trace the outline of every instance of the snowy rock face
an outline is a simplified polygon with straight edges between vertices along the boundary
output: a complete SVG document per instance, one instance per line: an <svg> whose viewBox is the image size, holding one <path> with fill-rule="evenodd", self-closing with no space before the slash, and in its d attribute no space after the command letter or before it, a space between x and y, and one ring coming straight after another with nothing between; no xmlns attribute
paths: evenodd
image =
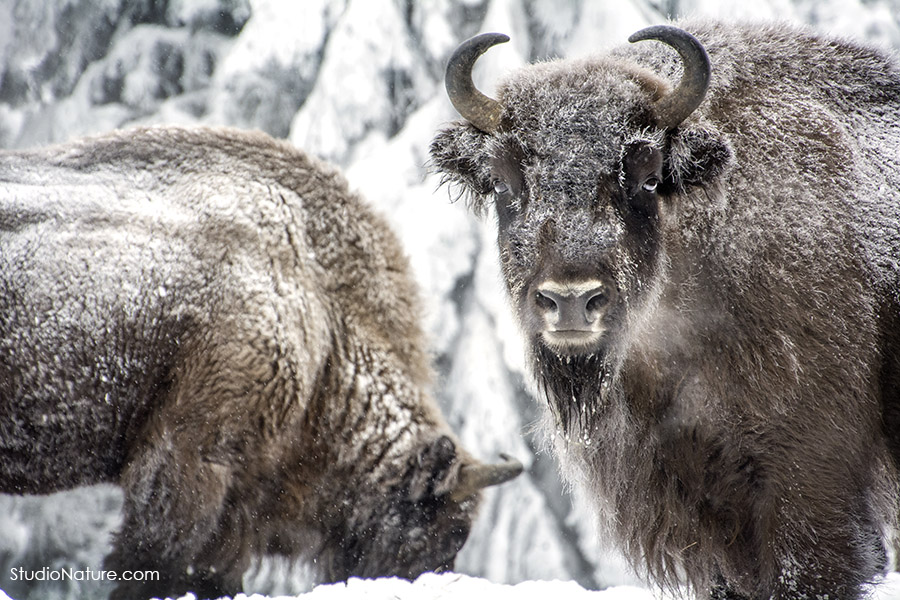
<svg viewBox="0 0 900 600"><path fill-rule="evenodd" d="M501 450L522 459L529 471L516 481L486 494L481 514L456 565L459 571L507 584L536 579L572 579L591 589L634 581L616 557L601 551L587 512L563 490L547 441L539 435L541 407L530 393L520 340L504 297L494 249L493 215L474 221L426 169L428 143L441 124L457 117L444 95L443 62L460 41L480 31L503 31L513 40L479 60L475 82L488 94L502 74L524 63L552 57L587 54L624 41L630 33L671 16L702 15L727 19L788 19L900 50L900 0L761 0L747 4L712 0L623 0L619 2L526 0L149 0L0 0L0 148L29 147L139 123L219 124L262 129L344 168L353 185L388 217L405 243L427 307L425 321L439 373L436 392L450 421L465 446L478 457L492 461ZM109 588L92 582L26 582L11 580L11 568L99 568L118 518L120 495L114 487L104 486L38 498L0 497L0 587L14 598L101 597ZM266 561L245 576L246 589L271 593L296 593L310 586L302 566Z"/></svg>

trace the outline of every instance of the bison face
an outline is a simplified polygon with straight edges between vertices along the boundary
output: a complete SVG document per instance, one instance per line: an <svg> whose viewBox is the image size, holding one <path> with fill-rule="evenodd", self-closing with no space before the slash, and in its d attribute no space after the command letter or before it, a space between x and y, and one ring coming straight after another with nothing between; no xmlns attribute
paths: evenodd
<svg viewBox="0 0 900 600"><path fill-rule="evenodd" d="M505 39L486 33L462 45L448 67L448 90L455 105L469 120L457 122L437 134L431 148L432 162L447 180L461 185L479 212L493 206L497 218L500 258L507 288L522 327L533 347L568 356L603 354L623 338L630 315L652 298L653 283L665 264L665 216L691 188L708 184L719 175L731 155L726 143L716 131L694 125L676 127L696 106L706 89L682 91L691 101L676 100L661 108L659 92L669 85L644 69L621 58L562 61L528 66L499 87L499 101L488 98L470 86L457 71L470 72L471 64L460 67L458 61L472 61L492 43Z"/></svg>
<svg viewBox="0 0 900 600"><path fill-rule="evenodd" d="M661 151L651 140L632 141L616 150L615 167L605 167L596 153L536 152L509 141L496 146L489 161L491 194L498 221L498 243L505 282L525 334L531 341L564 355L597 353L613 343L630 303L634 302L656 267L659 242L659 203L663 180Z"/></svg>

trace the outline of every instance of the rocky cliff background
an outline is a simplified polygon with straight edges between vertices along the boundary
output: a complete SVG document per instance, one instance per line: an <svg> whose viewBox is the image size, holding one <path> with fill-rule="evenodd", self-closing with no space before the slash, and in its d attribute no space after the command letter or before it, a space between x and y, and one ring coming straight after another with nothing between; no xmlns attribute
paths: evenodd
<svg viewBox="0 0 900 600"><path fill-rule="evenodd" d="M0 147L17 148L41 145L120 127L149 123L210 124L262 129L342 167L355 187L387 216L404 241L425 299L426 322L439 375L436 392L450 421L466 447L487 461L506 451L526 463L528 472L514 483L489 492L471 537L456 563L458 571L506 584L538 579L574 580L590 590L634 581L614 553L603 551L592 531L590 519L563 485L537 425L540 406L529 390L519 336L508 312L495 259L492 219L474 220L426 170L428 144L437 127L457 117L443 92L443 65L457 43L480 31L505 31L513 39L480 60L475 79L486 92L505 71L530 61L587 54L624 42L631 32L670 17L696 16L726 19L783 19L900 50L900 0L761 0L739 3L709 0L183 0L0 0ZM10 579L10 568L99 568L118 518L121 495L114 487L98 486L40 498L0 497L0 588L14 598L89 598L105 595L109 588L96 584L25 584ZM303 566L267 559L245 576L246 587L269 594L302 592L312 585Z"/></svg>

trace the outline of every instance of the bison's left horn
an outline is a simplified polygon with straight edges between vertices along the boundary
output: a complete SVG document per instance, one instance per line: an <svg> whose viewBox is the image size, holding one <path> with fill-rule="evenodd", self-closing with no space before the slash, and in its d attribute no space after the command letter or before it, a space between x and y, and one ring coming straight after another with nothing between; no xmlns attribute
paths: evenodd
<svg viewBox="0 0 900 600"><path fill-rule="evenodd" d="M629 43L645 40L655 40L660 41L674 48L680 55L684 66L682 77L676 89L655 102L653 108L658 124L665 128L674 128L686 119L703 101L710 82L711 72L710 60L704 46L693 36L680 28L664 25L659 25L642 29L629 37Z"/></svg>
<svg viewBox="0 0 900 600"><path fill-rule="evenodd" d="M523 472L523 464L517 460L506 455L500 454L504 462L497 464L471 464L463 466L460 470L457 485L451 493L451 500L460 501L471 496L486 487L502 484L516 477Z"/></svg>
<svg viewBox="0 0 900 600"><path fill-rule="evenodd" d="M454 52L450 58L446 69L445 84L451 102L460 115L481 131L491 133L498 129L502 108L500 103L477 90L472 79L472 71L475 61L492 46L509 41L509 37L505 34L493 33L485 33L476 36L462 43Z"/></svg>

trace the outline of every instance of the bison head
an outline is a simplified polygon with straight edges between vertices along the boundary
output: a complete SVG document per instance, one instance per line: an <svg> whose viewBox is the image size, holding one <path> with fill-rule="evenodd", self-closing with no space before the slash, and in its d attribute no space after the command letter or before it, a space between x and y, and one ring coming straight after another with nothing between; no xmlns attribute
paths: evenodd
<svg viewBox="0 0 900 600"><path fill-rule="evenodd" d="M325 529L335 538L330 546L340 550L336 554L319 556L317 560L327 581L341 581L351 576L364 577L396 576L411 579L426 571L441 571L453 569L456 556L467 540L482 489L509 481L523 472L523 465L518 461L502 454L503 463L484 464L457 449L456 444L445 434L424 443L419 450L397 464L398 468L376 469L369 476L373 478L363 490L348 488L343 502L338 502L349 512Z"/></svg>
<svg viewBox="0 0 900 600"><path fill-rule="evenodd" d="M599 58L548 62L523 68L499 87L497 101L482 94L472 85L471 70L476 58L493 45L509 40L504 34L483 34L461 44L449 61L446 84L452 102L464 118L438 133L431 146L432 163L446 180L460 185L480 212L492 204L496 212L501 263L507 287L523 330L533 347L560 356L603 355L623 338L630 315L652 300L656 274L665 267L665 229L668 216L677 212L678 197L715 181L731 158L725 139L697 114L710 80L710 62L704 47L689 33L668 25L638 31L630 41L656 39L666 44L630 58L626 51ZM674 90L641 61L675 69L683 64L681 81Z"/></svg>

